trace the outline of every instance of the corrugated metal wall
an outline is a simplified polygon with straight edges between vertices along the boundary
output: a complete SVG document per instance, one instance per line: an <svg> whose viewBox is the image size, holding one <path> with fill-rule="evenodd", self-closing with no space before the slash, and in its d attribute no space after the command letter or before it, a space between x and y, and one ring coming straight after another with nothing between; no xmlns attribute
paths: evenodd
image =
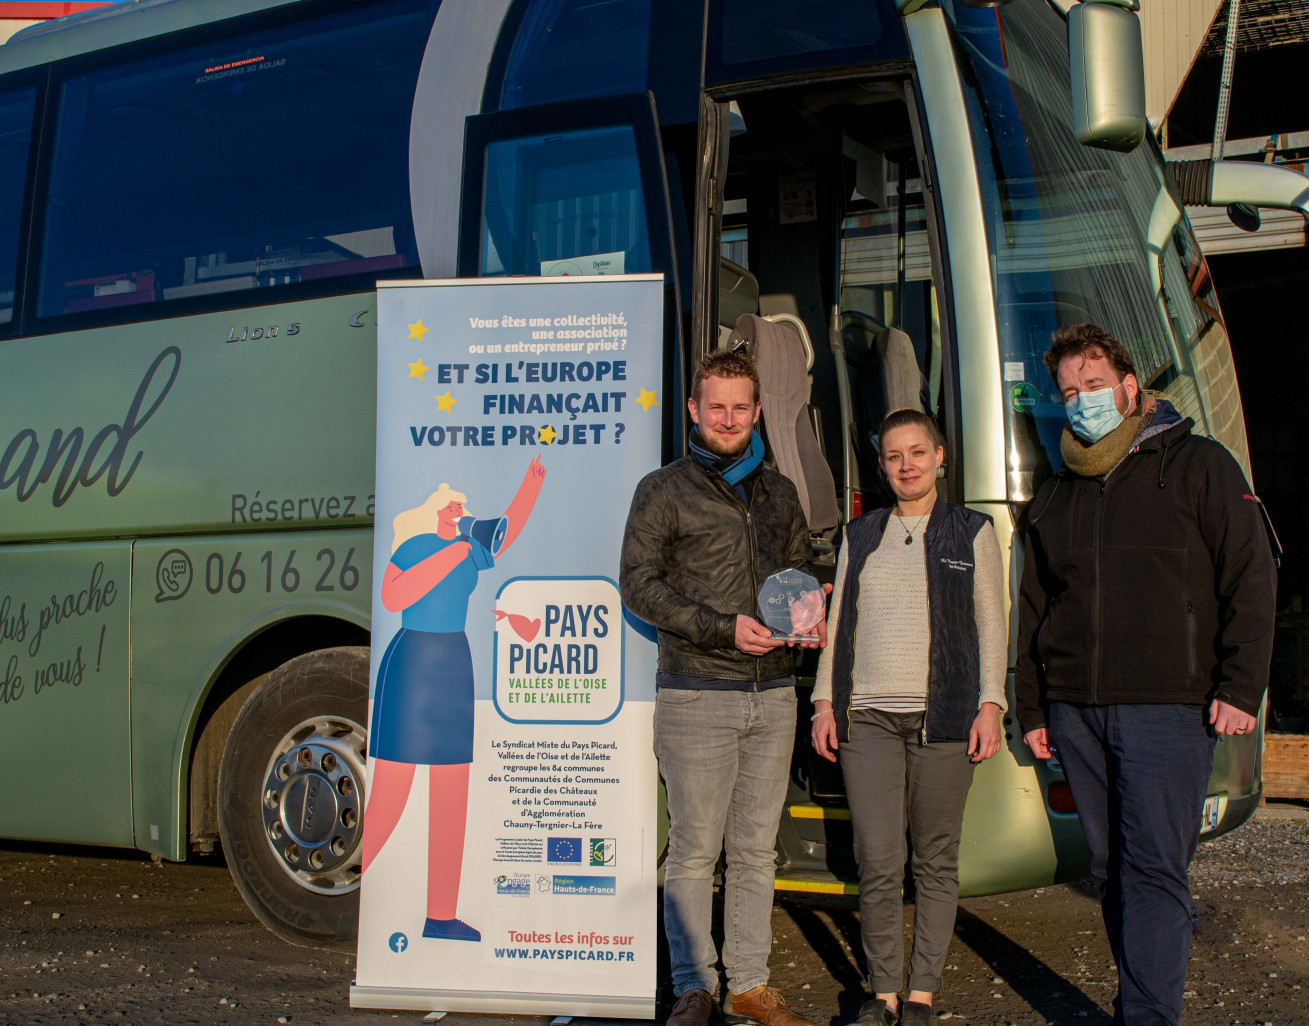
<svg viewBox="0 0 1309 1026"><path fill-rule="evenodd" d="M1219 8L1224 6L1220 0L1143 0L1140 15L1142 25L1145 60L1147 115L1154 121L1161 122L1178 91L1196 55Z"/></svg>

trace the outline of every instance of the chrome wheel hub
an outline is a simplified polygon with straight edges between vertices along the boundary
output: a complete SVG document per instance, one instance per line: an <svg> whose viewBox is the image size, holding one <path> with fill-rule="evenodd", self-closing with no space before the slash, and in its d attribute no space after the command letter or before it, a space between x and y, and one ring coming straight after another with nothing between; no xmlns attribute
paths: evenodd
<svg viewBox="0 0 1309 1026"><path fill-rule="evenodd" d="M337 894L358 887L362 812L364 804L364 756L367 734L360 725L342 717L327 716L303 722L288 733L276 748L267 770L261 802L265 836L279 864L301 886L318 893Z"/></svg>

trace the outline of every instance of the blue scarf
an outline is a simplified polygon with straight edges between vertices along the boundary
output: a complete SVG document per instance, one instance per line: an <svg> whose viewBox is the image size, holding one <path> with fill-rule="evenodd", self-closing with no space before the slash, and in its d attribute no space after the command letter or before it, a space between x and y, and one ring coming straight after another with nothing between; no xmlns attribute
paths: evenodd
<svg viewBox="0 0 1309 1026"><path fill-rule="evenodd" d="M745 481L758 470L763 461L764 445L757 431L752 432L750 442L745 452L738 456L726 456L715 453L705 446L699 431L695 427L689 436L688 444L692 454L698 462L721 475L727 484L733 488L744 502L748 500L744 485Z"/></svg>

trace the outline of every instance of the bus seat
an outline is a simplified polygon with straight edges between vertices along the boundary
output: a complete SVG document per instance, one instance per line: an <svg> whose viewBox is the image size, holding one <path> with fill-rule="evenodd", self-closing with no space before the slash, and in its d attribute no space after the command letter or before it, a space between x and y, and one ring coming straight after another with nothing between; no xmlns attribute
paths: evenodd
<svg viewBox="0 0 1309 1026"><path fill-rule="evenodd" d="M734 333L747 343L760 377L764 433L779 470L796 485L811 534L818 534L837 526L840 519L834 478L823 454L812 426L808 404L809 378L805 349L799 335L791 328L750 313L740 316Z"/></svg>
<svg viewBox="0 0 1309 1026"><path fill-rule="evenodd" d="M872 353L875 370L876 389L882 405L881 416L897 409L908 407L920 411L924 410L923 398L927 384L919 366L912 341L907 333L896 327L885 327L875 335Z"/></svg>
<svg viewBox="0 0 1309 1026"><path fill-rule="evenodd" d="M822 428L822 415L820 410L809 402L812 396L812 372L815 360L814 348L805 324L796 314L788 312L763 313L764 319L776 324L783 324L793 329L799 337L805 354L807 378L805 394L811 428L817 441L820 453L826 458L826 450ZM766 304L763 296L761 297L761 309Z"/></svg>
<svg viewBox="0 0 1309 1026"><path fill-rule="evenodd" d="M806 327L804 323L797 315L789 313L762 314L763 318L774 324L781 324L791 328L799 338L805 358L805 370L807 375L812 371L815 359L815 352ZM806 402L810 396L807 389L806 394Z"/></svg>
<svg viewBox="0 0 1309 1026"><path fill-rule="evenodd" d="M727 342L741 315L757 313L759 309L759 285L755 276L748 270L725 257L720 257L719 286L719 348L727 348Z"/></svg>

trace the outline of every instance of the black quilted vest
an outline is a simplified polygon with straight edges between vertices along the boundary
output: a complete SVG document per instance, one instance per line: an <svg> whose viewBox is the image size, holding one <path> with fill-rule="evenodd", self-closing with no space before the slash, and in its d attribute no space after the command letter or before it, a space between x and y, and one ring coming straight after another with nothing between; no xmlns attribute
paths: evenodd
<svg viewBox="0 0 1309 1026"><path fill-rule="evenodd" d="M974 539L991 517L968 508L937 501L924 533L914 544L924 543L931 630L927 709L923 736L925 741L966 741L978 708L980 693L980 656L974 604ZM834 711L839 738L849 740L854 639L858 623L858 580L868 557L881 543L893 509L885 508L867 513L848 524L845 537L847 563L838 622L835 628L832 677Z"/></svg>

